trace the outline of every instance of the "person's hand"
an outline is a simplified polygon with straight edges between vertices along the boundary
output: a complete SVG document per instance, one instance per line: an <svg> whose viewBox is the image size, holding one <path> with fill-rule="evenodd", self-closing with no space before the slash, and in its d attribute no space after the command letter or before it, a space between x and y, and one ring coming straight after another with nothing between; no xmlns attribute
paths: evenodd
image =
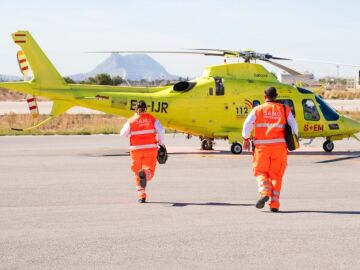
<svg viewBox="0 0 360 270"><path fill-rule="evenodd" d="M243 145L243 150L246 151L250 151L250 139L245 139L243 140L243 144L242 147Z"/></svg>

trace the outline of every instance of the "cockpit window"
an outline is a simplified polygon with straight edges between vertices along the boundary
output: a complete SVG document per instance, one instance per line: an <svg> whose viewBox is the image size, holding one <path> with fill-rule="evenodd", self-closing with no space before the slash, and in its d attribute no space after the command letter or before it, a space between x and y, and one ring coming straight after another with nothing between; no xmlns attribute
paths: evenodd
<svg viewBox="0 0 360 270"><path fill-rule="evenodd" d="M283 104L289 107L290 107L291 111L293 116L296 117L294 104L292 100L288 99L278 99L277 101L278 103Z"/></svg>
<svg viewBox="0 0 360 270"><path fill-rule="evenodd" d="M303 99L302 103L304 111L304 116L305 120L314 121L316 121L320 120L320 116L318 111L313 100L309 99Z"/></svg>
<svg viewBox="0 0 360 270"><path fill-rule="evenodd" d="M339 116L334 109L329 106L321 97L317 96L315 96L316 100L319 105L321 111L324 116L324 118L328 121L335 121L339 119Z"/></svg>

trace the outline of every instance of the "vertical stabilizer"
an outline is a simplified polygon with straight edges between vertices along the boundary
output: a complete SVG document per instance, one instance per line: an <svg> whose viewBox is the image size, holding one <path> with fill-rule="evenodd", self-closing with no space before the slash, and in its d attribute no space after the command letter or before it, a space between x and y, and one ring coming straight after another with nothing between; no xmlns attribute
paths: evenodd
<svg viewBox="0 0 360 270"><path fill-rule="evenodd" d="M34 82L41 88L66 88L66 83L36 42L28 31L18 31L14 33L13 32L12 36L15 43L19 45L25 54L34 76Z"/></svg>

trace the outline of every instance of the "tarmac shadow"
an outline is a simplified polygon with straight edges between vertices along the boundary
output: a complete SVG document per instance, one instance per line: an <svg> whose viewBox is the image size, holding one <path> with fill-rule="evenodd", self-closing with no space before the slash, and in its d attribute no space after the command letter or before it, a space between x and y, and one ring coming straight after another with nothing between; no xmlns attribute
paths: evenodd
<svg viewBox="0 0 360 270"><path fill-rule="evenodd" d="M115 157L126 156L130 156L130 153L128 152L126 153L119 153L107 154L103 154L99 156L108 157Z"/></svg>
<svg viewBox="0 0 360 270"><path fill-rule="evenodd" d="M360 211L330 211L312 210L295 210L293 211L280 211L279 214L289 214L306 213L315 213L328 214L332 214L349 215L360 215Z"/></svg>
<svg viewBox="0 0 360 270"><path fill-rule="evenodd" d="M240 204L226 203L216 202L198 203L179 202L152 202L150 201L146 203L153 204L162 204L167 205L171 207L177 207L196 206L246 206L244 207L250 206L254 206L254 204Z"/></svg>
<svg viewBox="0 0 360 270"><path fill-rule="evenodd" d="M352 156L350 155L345 157L339 158L338 158L327 160L319 161L315 163L329 163L341 161L347 160L360 158L360 155L356 155Z"/></svg>
<svg viewBox="0 0 360 270"><path fill-rule="evenodd" d="M360 156L360 151L351 151L353 152L347 151L336 151L332 152L316 151L308 151L296 150L298 151L290 152L289 151L289 155L293 155L296 156L300 155L309 156L349 156L354 157L355 155L355 158Z"/></svg>
<svg viewBox="0 0 360 270"><path fill-rule="evenodd" d="M347 159L351 159L360 158L360 151L348 152L350 151L342 151L332 152L328 153L323 151L297 151L293 152L289 152L289 155L294 156L335 156L333 157L340 156L346 156L332 161L325 161L319 163L333 162ZM234 155L229 151L219 150L207 151L200 150L198 151L188 151L186 152L168 151L169 156L195 155L200 156L206 157L213 156L247 156L252 155L252 152L243 152L239 155ZM98 156L109 157L130 156L129 150L124 152L114 153L105 153L97 155Z"/></svg>
<svg viewBox="0 0 360 270"><path fill-rule="evenodd" d="M336 151L332 152L316 151L312 151L298 150L293 152L289 152L288 154L292 156L348 156L353 158L357 158L360 157L360 151ZM169 156L170 155L194 155L215 156L220 156L218 155L227 156L241 156L246 155L244 156L252 155L252 152L243 152L239 155L234 155L231 151L221 150L209 150L185 151L171 151L172 150L168 151Z"/></svg>

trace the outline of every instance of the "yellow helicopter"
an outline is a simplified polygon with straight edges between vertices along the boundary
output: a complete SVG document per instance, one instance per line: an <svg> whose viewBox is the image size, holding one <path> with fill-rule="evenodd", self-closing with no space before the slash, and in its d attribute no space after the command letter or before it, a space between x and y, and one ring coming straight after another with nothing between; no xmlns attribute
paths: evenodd
<svg viewBox="0 0 360 270"><path fill-rule="evenodd" d="M263 90L270 85L277 88L279 94L278 101L289 106L299 125L299 138L311 138L322 137L327 138L323 145L324 151L331 152L334 148L333 141L351 137L360 140L354 135L360 131L360 123L341 115L329 106L321 97L306 89L280 83L274 75L265 69L262 65L250 62L258 60L274 65L292 74L301 74L272 60L291 60L286 58L275 57L269 54L263 54L250 51L239 51L207 49L196 49L189 51L145 51L141 53L189 53L215 56L243 58L245 63L226 63L219 65L207 67L204 72L203 76L189 81L181 81L170 86L154 87L107 86L99 85L67 84L40 48L29 32L25 31L18 31L12 34L14 42L20 46L22 50L18 55L26 54L26 59L18 57L20 66L23 72L29 69L24 63L29 63L34 76L31 81L17 82L1 82L0 86L34 96L41 96L53 100L53 107L49 118L28 129L35 128L60 115L75 105L101 111L110 114L128 117L134 114L136 101L143 100L148 104L148 111L160 120L164 126L191 135L199 136L201 140L201 148L205 150L212 150L214 139L227 139L231 145L231 153L236 154L242 153L242 126L245 118L254 107L264 102ZM116 51L130 53L135 51Z"/></svg>

